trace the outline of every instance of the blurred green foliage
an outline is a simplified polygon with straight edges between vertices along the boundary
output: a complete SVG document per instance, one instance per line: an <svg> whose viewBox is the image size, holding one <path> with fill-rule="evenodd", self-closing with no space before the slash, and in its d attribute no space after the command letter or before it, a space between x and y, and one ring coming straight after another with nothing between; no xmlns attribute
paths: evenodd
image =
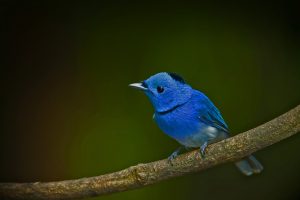
<svg viewBox="0 0 300 200"><path fill-rule="evenodd" d="M261 3L253 5L188 3L122 3L57 5L53 3L31 3L21 4L4 0L1 5L4 34L2 46L7 54L1 62L4 97L1 112L4 119L1 126L0 145L0 181L43 181L58 180L92 176L115 171L142 162L148 162L165 158L177 147L177 143L162 133L152 120L153 109L144 95L127 87L129 83L140 81L157 72L168 71L180 73L193 87L206 93L220 109L233 135L254 127L271 119L290 109L300 103L300 50L300 28L296 20L299 14L294 5L284 2L270 5ZM231 163L216 167L207 171L170 180L141 189L102 197L98 199L235 199L296 199L299 195L299 171L300 159L298 154L300 137L295 136L255 154L265 167L262 174L251 177L243 177Z"/></svg>

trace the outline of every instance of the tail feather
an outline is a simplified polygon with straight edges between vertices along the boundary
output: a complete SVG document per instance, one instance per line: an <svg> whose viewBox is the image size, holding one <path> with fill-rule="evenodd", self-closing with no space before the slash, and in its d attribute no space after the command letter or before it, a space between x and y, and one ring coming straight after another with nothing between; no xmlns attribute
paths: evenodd
<svg viewBox="0 0 300 200"><path fill-rule="evenodd" d="M261 164L254 156L251 155L241 160L236 162L235 164L237 167L244 175L249 176L253 174L255 174L259 173L263 170L263 166Z"/></svg>

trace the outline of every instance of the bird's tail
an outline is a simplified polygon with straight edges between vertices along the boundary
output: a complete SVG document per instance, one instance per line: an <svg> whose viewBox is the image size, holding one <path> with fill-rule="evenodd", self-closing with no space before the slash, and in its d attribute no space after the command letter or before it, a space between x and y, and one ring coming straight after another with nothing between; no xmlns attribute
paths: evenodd
<svg viewBox="0 0 300 200"><path fill-rule="evenodd" d="M235 164L237 167L244 175L249 176L253 174L255 174L259 173L263 170L263 166L261 164L254 156L250 155L251 156L246 157L241 160L236 162Z"/></svg>

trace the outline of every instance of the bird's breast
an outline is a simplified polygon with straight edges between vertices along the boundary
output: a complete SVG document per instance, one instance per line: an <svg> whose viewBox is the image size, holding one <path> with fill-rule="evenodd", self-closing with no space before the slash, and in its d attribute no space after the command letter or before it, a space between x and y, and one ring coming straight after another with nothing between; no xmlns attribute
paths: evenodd
<svg viewBox="0 0 300 200"><path fill-rule="evenodd" d="M202 128L199 120L196 113L190 112L183 109L177 109L173 111L172 112L163 114L157 113L155 113L154 118L160 129L165 133L178 141L182 141L183 140L187 137L193 135L193 134L198 132Z"/></svg>

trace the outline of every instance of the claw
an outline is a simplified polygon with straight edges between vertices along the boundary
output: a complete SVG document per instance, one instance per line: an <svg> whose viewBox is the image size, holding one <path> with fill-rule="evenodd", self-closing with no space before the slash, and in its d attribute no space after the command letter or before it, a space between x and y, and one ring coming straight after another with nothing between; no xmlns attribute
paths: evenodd
<svg viewBox="0 0 300 200"><path fill-rule="evenodd" d="M200 154L202 159L206 158L205 157L205 152L206 148L208 145L208 144L206 141L204 144L200 146Z"/></svg>
<svg viewBox="0 0 300 200"><path fill-rule="evenodd" d="M180 147L175 151L168 157L168 160L171 165L173 165L172 161L176 158L183 149L182 145L181 147Z"/></svg>
<svg viewBox="0 0 300 200"><path fill-rule="evenodd" d="M168 158L168 161L171 162L178 156L178 152L177 151L173 152Z"/></svg>

